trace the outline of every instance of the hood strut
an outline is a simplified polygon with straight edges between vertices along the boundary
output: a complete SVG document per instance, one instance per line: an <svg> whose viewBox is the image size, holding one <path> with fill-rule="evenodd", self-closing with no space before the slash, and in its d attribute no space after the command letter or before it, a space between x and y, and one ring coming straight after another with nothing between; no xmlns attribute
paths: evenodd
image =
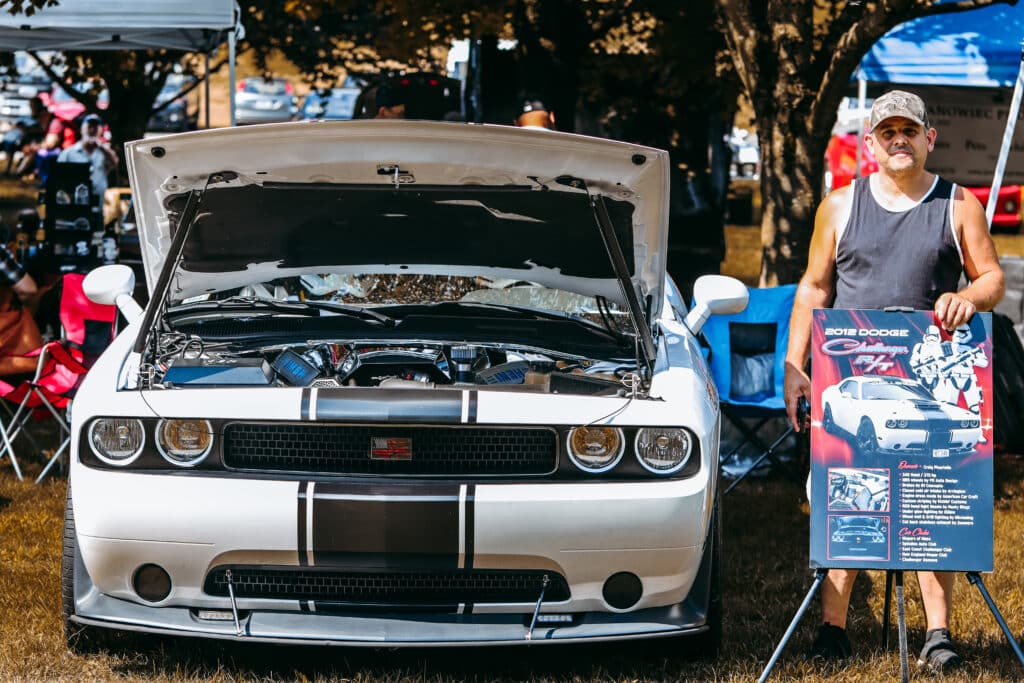
<svg viewBox="0 0 1024 683"><path fill-rule="evenodd" d="M656 350L650 328L628 271L628 267L603 198L590 195L588 190L588 195L598 229L602 239L611 264L619 282L620 287L627 302L631 319L636 332L638 369L646 385L653 373Z"/></svg>
<svg viewBox="0 0 1024 683"><path fill-rule="evenodd" d="M163 311L167 303L167 292L173 274L181 257L186 239L198 212L199 205L203 192L198 190L191 190L188 195L186 203L178 223L178 228L173 237L159 277L152 293L151 299L153 305L148 306L137 338L133 348L134 353L143 353L154 321Z"/></svg>

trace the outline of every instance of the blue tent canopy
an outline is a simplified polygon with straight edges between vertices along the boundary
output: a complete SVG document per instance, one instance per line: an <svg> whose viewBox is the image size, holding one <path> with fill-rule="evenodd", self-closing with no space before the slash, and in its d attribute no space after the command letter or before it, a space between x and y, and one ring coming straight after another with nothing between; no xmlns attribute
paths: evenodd
<svg viewBox="0 0 1024 683"><path fill-rule="evenodd" d="M1015 6L997 5L980 9L916 19L897 26L880 39L862 60L856 77L871 82L960 86L1008 87L1013 85L1017 77L1021 59L1021 43L1024 38L1024 2Z"/></svg>

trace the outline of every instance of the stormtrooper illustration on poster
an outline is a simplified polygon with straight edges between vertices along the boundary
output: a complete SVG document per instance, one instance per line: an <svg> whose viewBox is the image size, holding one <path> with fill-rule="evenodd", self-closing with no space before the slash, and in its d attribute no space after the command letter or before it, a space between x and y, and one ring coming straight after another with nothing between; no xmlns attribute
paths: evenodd
<svg viewBox="0 0 1024 683"><path fill-rule="evenodd" d="M828 567L989 571L992 565L992 431L991 314L976 314L969 323L949 332L942 329L931 312L891 312L816 309L812 331L811 526L811 566Z"/></svg>

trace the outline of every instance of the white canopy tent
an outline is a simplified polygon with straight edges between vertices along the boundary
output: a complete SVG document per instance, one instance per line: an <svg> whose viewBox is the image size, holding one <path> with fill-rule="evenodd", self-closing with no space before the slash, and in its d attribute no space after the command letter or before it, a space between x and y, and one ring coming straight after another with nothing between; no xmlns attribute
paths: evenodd
<svg viewBox="0 0 1024 683"><path fill-rule="evenodd" d="M215 48L226 41L229 49L231 126L235 124L235 44L244 34L239 19L240 12L236 0L60 0L58 5L37 10L31 17L0 12L0 51L47 50L62 51L170 49L209 54Z"/></svg>

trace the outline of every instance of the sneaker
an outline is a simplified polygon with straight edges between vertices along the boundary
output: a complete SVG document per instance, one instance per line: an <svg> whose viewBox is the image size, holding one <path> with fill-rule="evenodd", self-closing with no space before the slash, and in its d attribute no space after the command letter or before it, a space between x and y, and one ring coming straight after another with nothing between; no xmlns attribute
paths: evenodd
<svg viewBox="0 0 1024 683"><path fill-rule="evenodd" d="M828 623L823 623L819 628L818 632L808 656L808 660L839 661L849 658L852 654L852 647L849 639L846 630Z"/></svg>
<svg viewBox="0 0 1024 683"><path fill-rule="evenodd" d="M934 629L927 631L925 641L918 662L918 666L927 666L933 673L945 673L957 667L962 663L962 659L954 648L947 629Z"/></svg>

